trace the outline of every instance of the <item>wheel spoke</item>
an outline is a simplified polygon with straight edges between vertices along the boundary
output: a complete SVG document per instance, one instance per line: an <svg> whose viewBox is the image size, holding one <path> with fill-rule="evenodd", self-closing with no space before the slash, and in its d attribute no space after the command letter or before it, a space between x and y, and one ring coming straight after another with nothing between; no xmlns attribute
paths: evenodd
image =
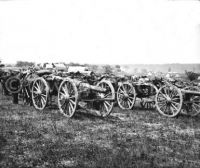
<svg viewBox="0 0 200 168"><path fill-rule="evenodd" d="M119 97L120 96L125 96L123 94L118 92Z"/></svg>
<svg viewBox="0 0 200 168"><path fill-rule="evenodd" d="M172 99L178 95L178 93L175 89L171 90L173 91L170 96L171 100Z"/></svg>
<svg viewBox="0 0 200 168"><path fill-rule="evenodd" d="M34 100L37 105L39 101L39 96L35 96L37 97L33 97Z"/></svg>
<svg viewBox="0 0 200 168"><path fill-rule="evenodd" d="M66 94L61 91L60 92L60 97L62 94L63 98L65 95Z"/></svg>
<svg viewBox="0 0 200 168"><path fill-rule="evenodd" d="M171 105L169 108L172 113L173 115L174 113L174 109ZM175 110L176 110L176 109L175 108Z"/></svg>
<svg viewBox="0 0 200 168"><path fill-rule="evenodd" d="M178 97L170 99L173 101L177 101L177 99L180 103L180 98L176 98Z"/></svg>
<svg viewBox="0 0 200 168"><path fill-rule="evenodd" d="M65 101L64 108L64 113L68 115L70 115L69 110L68 111L69 107L69 104L66 102Z"/></svg>
<svg viewBox="0 0 200 168"><path fill-rule="evenodd" d="M41 100L41 104L43 108L45 105L45 100L42 96L40 100Z"/></svg>
<svg viewBox="0 0 200 168"><path fill-rule="evenodd" d="M104 106L106 110L107 113L109 110L106 103L104 101Z"/></svg>
<svg viewBox="0 0 200 168"><path fill-rule="evenodd" d="M125 107L125 103L122 99L121 101L121 105L124 107Z"/></svg>
<svg viewBox="0 0 200 168"><path fill-rule="evenodd" d="M132 97L130 97L128 98L134 100L134 98Z"/></svg>
<svg viewBox="0 0 200 168"><path fill-rule="evenodd" d="M111 92L107 94L103 97L108 98L108 96L109 94L111 98L112 97L112 93Z"/></svg>
<svg viewBox="0 0 200 168"><path fill-rule="evenodd" d="M69 112L71 116L72 112L73 114L74 108L70 102L69 103ZM70 111L70 109L71 109L71 110Z"/></svg>
<svg viewBox="0 0 200 168"><path fill-rule="evenodd" d="M161 92L160 91L160 95L164 98L167 99L167 96Z"/></svg>
<svg viewBox="0 0 200 168"><path fill-rule="evenodd" d="M35 99L38 98L38 95L32 97ZM27 99L27 96L26 97Z"/></svg>
<svg viewBox="0 0 200 168"><path fill-rule="evenodd" d="M67 104L67 102L65 100L62 104L61 102L61 108L64 109L65 109L65 108Z"/></svg>
<svg viewBox="0 0 200 168"><path fill-rule="evenodd" d="M200 108L200 105L195 103L192 104L196 106L199 108Z"/></svg>
<svg viewBox="0 0 200 168"><path fill-rule="evenodd" d="M197 109L193 104L192 108L197 112L200 110L198 109Z"/></svg>
<svg viewBox="0 0 200 168"><path fill-rule="evenodd" d="M112 105L107 101L104 102L109 106L109 109Z"/></svg>
<svg viewBox="0 0 200 168"><path fill-rule="evenodd" d="M45 94L41 94L41 96L46 98L48 96Z"/></svg>
<svg viewBox="0 0 200 168"><path fill-rule="evenodd" d="M171 92L170 88L168 87L166 87L166 91L168 98Z"/></svg>
<svg viewBox="0 0 200 168"><path fill-rule="evenodd" d="M129 108L128 101L125 101L126 107L127 108Z"/></svg>
<svg viewBox="0 0 200 168"><path fill-rule="evenodd" d="M40 96L36 93L34 93L33 96L33 98Z"/></svg>
<svg viewBox="0 0 200 168"><path fill-rule="evenodd" d="M167 104L165 112L168 114L172 114L169 112L171 112L169 104L168 106Z"/></svg>
<svg viewBox="0 0 200 168"><path fill-rule="evenodd" d="M131 98L128 98L128 100L131 104L135 103L129 99Z"/></svg>
<svg viewBox="0 0 200 168"><path fill-rule="evenodd" d="M129 101L127 101L128 107L130 110L131 105Z"/></svg>
<svg viewBox="0 0 200 168"><path fill-rule="evenodd" d="M162 101L164 102L157 102L159 106L160 105L166 105L166 102Z"/></svg>
<svg viewBox="0 0 200 168"><path fill-rule="evenodd" d="M40 90L40 88L36 86L34 86L34 90L35 88L38 93Z"/></svg>
<svg viewBox="0 0 200 168"><path fill-rule="evenodd" d="M75 106L76 103L72 100L70 98L70 102Z"/></svg>
<svg viewBox="0 0 200 168"><path fill-rule="evenodd" d="M39 89L40 88L38 83L36 81L35 85L36 84L35 88Z"/></svg>
<svg viewBox="0 0 200 168"><path fill-rule="evenodd" d="M164 98L159 97L158 102L166 102L166 99Z"/></svg>
<svg viewBox="0 0 200 168"><path fill-rule="evenodd" d="M34 100L36 100L35 103L40 109L41 105L41 102L39 97L36 99Z"/></svg>
<svg viewBox="0 0 200 168"><path fill-rule="evenodd" d="M121 88L120 86L119 91L121 91L124 95L125 93Z"/></svg>
<svg viewBox="0 0 200 168"><path fill-rule="evenodd" d="M127 93L125 88L123 84L122 86L124 93Z"/></svg>
<svg viewBox="0 0 200 168"><path fill-rule="evenodd" d="M171 103L176 105L179 106L181 104L173 101Z"/></svg>
<svg viewBox="0 0 200 168"><path fill-rule="evenodd" d="M178 108L173 104L170 105L174 108L172 109L176 109L174 110L178 111Z"/></svg>
<svg viewBox="0 0 200 168"><path fill-rule="evenodd" d="M167 109L167 105L166 104L162 106L159 108L164 110L161 110L165 113ZM165 108L164 109L164 107L165 107Z"/></svg>
<svg viewBox="0 0 200 168"><path fill-rule="evenodd" d="M61 90L62 91L63 91L65 95L67 94L66 87L64 85Z"/></svg>

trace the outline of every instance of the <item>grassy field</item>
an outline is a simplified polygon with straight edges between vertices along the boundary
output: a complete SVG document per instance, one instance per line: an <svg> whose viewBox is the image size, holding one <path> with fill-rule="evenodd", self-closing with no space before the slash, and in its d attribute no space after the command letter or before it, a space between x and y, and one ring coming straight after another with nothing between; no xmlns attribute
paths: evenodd
<svg viewBox="0 0 200 168"><path fill-rule="evenodd" d="M94 115L78 111L73 119L68 119L62 116L56 108L49 107L42 112L37 111L32 107L22 105L21 102L17 105L12 104L12 98L0 95L0 167L4 168L27 168L31 167L46 168L60 168L69 167L73 168L77 167L86 168L107 168L111 167L115 168L144 167L200 167L200 117L192 118L183 115L172 119L163 117L154 110L143 110L137 107L133 110L127 111L120 110L117 106L114 109L110 117L104 119Z"/></svg>

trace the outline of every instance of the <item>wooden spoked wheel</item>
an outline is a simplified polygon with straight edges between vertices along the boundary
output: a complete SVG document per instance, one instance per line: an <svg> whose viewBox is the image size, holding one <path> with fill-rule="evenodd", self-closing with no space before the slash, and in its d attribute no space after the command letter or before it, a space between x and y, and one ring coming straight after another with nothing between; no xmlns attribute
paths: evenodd
<svg viewBox="0 0 200 168"><path fill-rule="evenodd" d="M182 107L183 101L183 97L181 91L181 90L174 86L170 85L166 85L164 86L163 86L159 89L157 94L156 95L156 107L159 113L167 117L175 117L180 111Z"/></svg>
<svg viewBox="0 0 200 168"><path fill-rule="evenodd" d="M123 82L125 83L121 83L118 88L117 93L117 100L118 104L121 109L132 109L135 103L136 97L136 93L135 89L132 84L128 82Z"/></svg>
<svg viewBox="0 0 200 168"><path fill-rule="evenodd" d="M97 85L97 86L102 88L106 90L106 91L102 93L98 93L99 98L100 96L101 101L99 103L99 108L100 114L103 118L104 117L108 116L111 112L113 108L115 99L115 93L114 88L110 81L104 80L100 81Z"/></svg>
<svg viewBox="0 0 200 168"><path fill-rule="evenodd" d="M148 96L144 98L143 97L140 103L141 107L147 109L151 109L155 108L155 98L158 91L157 87L156 86L152 84L149 84L147 85L148 89Z"/></svg>
<svg viewBox="0 0 200 168"><path fill-rule="evenodd" d="M47 83L44 78L40 77L36 79L33 83L32 88L32 93L31 91L32 97L32 102L34 107L38 110L42 110L46 107L48 99L49 93L49 87Z"/></svg>
<svg viewBox="0 0 200 168"><path fill-rule="evenodd" d="M186 110L186 114L193 117L193 116L197 116L200 112L200 96L191 94L185 94L185 96L184 109L182 110ZM190 86L185 88L184 89L184 90L195 91L200 92L200 88L196 86Z"/></svg>
<svg viewBox="0 0 200 168"><path fill-rule="evenodd" d="M78 92L77 88L75 84L72 80L68 79L64 79L66 80L62 81L59 87L58 92L58 106L61 113L65 116L69 118L71 118L74 114L76 110L77 106L78 98Z"/></svg>

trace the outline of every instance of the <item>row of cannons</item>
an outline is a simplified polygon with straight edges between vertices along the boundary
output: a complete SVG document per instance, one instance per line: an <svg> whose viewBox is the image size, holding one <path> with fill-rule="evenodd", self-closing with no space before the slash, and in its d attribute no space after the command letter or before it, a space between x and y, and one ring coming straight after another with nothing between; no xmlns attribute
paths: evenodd
<svg viewBox="0 0 200 168"><path fill-rule="evenodd" d="M134 79L128 76L120 76L104 74L100 74L98 75L94 73L87 74L79 73L80 72L73 73L53 71L42 69L44 70L36 70L33 68L26 69L28 70L13 72L7 72L1 71L0 78L4 94L12 94L14 99L18 102L18 97L20 97L24 105L29 105L34 106L35 109L43 111L47 106L51 106L52 102L56 102L59 110L63 115L69 118L73 116L78 108L90 109L98 112L103 117L108 116L112 111L113 107L117 104L122 109L134 109L137 100L142 108L154 108L161 114L168 117L174 117L181 113L187 114L191 116L195 116L200 113L200 88L197 84L189 82L185 82L174 80L169 80L162 78L147 79L146 77L134 78Z"/></svg>

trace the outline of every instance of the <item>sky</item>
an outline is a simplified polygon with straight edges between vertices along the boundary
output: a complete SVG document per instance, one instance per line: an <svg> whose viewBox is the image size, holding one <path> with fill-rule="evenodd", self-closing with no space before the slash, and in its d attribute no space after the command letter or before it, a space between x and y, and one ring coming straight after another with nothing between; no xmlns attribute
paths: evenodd
<svg viewBox="0 0 200 168"><path fill-rule="evenodd" d="M200 1L192 0L0 0L0 57L3 63L14 63L17 61L29 61L38 63L51 62L68 62L95 64L138 64L142 63L146 64L181 63L200 63Z"/></svg>

